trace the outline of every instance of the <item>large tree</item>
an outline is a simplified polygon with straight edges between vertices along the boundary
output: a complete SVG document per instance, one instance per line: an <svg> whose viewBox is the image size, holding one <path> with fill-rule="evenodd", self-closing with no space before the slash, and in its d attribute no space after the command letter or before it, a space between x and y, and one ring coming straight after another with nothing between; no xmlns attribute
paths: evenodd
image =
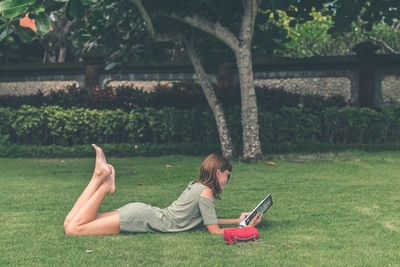
<svg viewBox="0 0 400 267"><path fill-rule="evenodd" d="M153 35L157 32L159 41L167 39L171 36L171 29L175 31L176 38L183 40L188 53L210 105L216 118L220 134L220 138L222 146L229 144L226 139L229 135L223 112L202 66L200 58L196 52L195 45L201 39L196 31L200 31L211 37L215 38L226 45L233 53L236 63L240 85L241 101L241 112L243 152L243 159L247 162L261 157L262 153L259 135L258 115L253 73L252 59L253 37L256 27L256 19L262 0L248 0L240 1L236 0L230 1L226 0L214 1L209 0L197 1L184 1L180 0L170 1L152 0L152 1L130 0L139 11L147 26L149 33ZM186 35L190 31L190 42ZM264 1L269 4L276 1ZM176 32L176 29L183 29L183 31ZM172 27L174 21L178 26ZM208 49L212 50L211 42ZM159 27L154 27L155 23ZM180 25L190 26L185 27Z"/></svg>
<svg viewBox="0 0 400 267"><path fill-rule="evenodd" d="M207 74L203 65L202 59L197 50L198 44L202 42L203 36L199 33L183 25L176 25L175 21L171 20L169 16L161 15L161 19L159 18L155 19L156 13L150 14L147 9L140 0L131 0L144 21L148 33L156 42L166 42L174 40L182 43L193 66L197 77L205 96L214 115L218 130L222 153L227 158L231 159L236 157L236 150L231 138L225 114L221 103L218 99L214 91L212 82L210 76Z"/></svg>

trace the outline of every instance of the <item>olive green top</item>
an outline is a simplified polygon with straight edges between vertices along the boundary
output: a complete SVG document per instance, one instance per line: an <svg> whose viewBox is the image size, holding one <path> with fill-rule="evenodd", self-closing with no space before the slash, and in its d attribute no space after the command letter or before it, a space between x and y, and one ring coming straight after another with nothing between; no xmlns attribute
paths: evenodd
<svg viewBox="0 0 400 267"><path fill-rule="evenodd" d="M177 232L189 230L197 226L203 222L205 225L218 224L218 222L214 206L214 200L200 196L201 192L208 186L202 185L204 184L190 182L188 186L183 192L177 200L172 203L169 207L162 209L142 203L131 203L122 207L117 210L120 218L120 231L129 232Z"/></svg>

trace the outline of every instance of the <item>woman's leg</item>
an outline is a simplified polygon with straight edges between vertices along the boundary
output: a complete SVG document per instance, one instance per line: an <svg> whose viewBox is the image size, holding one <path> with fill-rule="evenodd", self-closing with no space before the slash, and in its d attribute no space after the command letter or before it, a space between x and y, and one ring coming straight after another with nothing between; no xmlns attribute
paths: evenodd
<svg viewBox="0 0 400 267"><path fill-rule="evenodd" d="M66 228L70 222L82 207L94 194L99 188L102 183L107 176L111 174L111 167L107 164L106 158L102 149L94 144L93 145L96 152L96 156L95 167L93 175L89 183L74 205L73 207L66 217L64 223L64 228Z"/></svg>
<svg viewBox="0 0 400 267"><path fill-rule="evenodd" d="M119 216L117 211L112 211L109 215L104 217L100 217L86 224L75 227L75 226L70 224L66 231L66 235L104 235L119 234L120 230L120 223Z"/></svg>
<svg viewBox="0 0 400 267"><path fill-rule="evenodd" d="M120 224L119 217L117 211L115 211L101 215L97 214L99 208L104 198L107 194L115 192L115 172L112 167L112 172L105 180L98 189L86 203L81 207L76 214L69 223L65 230L67 235L94 235L117 234L119 233L119 228Z"/></svg>

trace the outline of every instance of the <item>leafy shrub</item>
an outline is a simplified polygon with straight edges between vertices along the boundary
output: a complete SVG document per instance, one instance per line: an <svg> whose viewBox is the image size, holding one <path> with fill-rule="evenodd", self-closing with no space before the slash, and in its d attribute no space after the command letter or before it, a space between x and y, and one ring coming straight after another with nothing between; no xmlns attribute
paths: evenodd
<svg viewBox="0 0 400 267"><path fill-rule="evenodd" d="M383 140L386 142L396 142L397 139L398 141L398 136L400 136L400 107L399 103L395 102L391 102L393 103L389 103L383 107L382 111L382 115L388 123L386 126L385 130L387 130L387 134L386 139Z"/></svg>
<svg viewBox="0 0 400 267"><path fill-rule="evenodd" d="M280 109L275 116L273 125L274 133L274 142L280 143L286 141L292 142L303 141L314 141L319 139L320 130L321 126L318 116L302 108L289 108L285 107Z"/></svg>
<svg viewBox="0 0 400 267"><path fill-rule="evenodd" d="M29 144L33 143L38 144L42 144L45 138L45 133L44 129L45 127L44 120L45 122L44 114L42 110L31 106L24 105L16 111L11 127L20 141L25 144Z"/></svg>
<svg viewBox="0 0 400 267"><path fill-rule="evenodd" d="M344 143L362 143L365 138L365 134L373 125L377 121L378 113L374 110L366 108L350 107L340 108L332 107L334 108L329 108L324 111L324 123L326 126L326 132L329 142Z"/></svg>
<svg viewBox="0 0 400 267"><path fill-rule="evenodd" d="M67 109L57 106L46 106L39 108L24 105L19 109L0 108L0 122L1 144L9 143L24 144L49 145L53 144L66 146L95 143L124 143L141 144L145 143L160 144L191 143L196 142L218 144L219 140L216 124L212 112L208 109L178 109L173 107L157 108L148 107L132 109L129 113L120 109L114 110L102 110L72 107ZM341 108L335 107L329 108L322 112L315 112L302 107L284 107L275 112L269 112L259 111L259 127L260 139L262 143L270 143L283 144L326 142L338 144L371 143L394 143L400 141L400 104L393 104L384 107L381 112L366 108L349 107ZM239 148L242 143L242 133L240 113L240 109L236 107L226 111L226 117L232 139Z"/></svg>
<svg viewBox="0 0 400 267"><path fill-rule="evenodd" d="M39 91L36 95L18 96L4 95L0 96L0 106L17 109L24 105L28 105L39 108L42 106L60 106L64 108L70 108L74 107L81 108L100 109L121 109L127 112L136 108L160 108L171 107L179 109L189 109L194 108L203 109L208 108L208 104L199 85L188 82L182 82L171 85L159 85L154 88L155 91L147 92L130 87L111 88L107 87L103 89L95 88L89 89L73 86L69 87L64 91L53 91L46 95ZM301 105L306 108L314 110L321 110L327 107L342 107L347 104L342 97L338 96L327 98L315 95L309 95L305 96L276 89L269 89L264 87L256 88L258 106L260 111L276 111L283 107L297 107ZM215 90L218 97L225 109L230 109L241 106L240 92L236 89L215 87Z"/></svg>
<svg viewBox="0 0 400 267"><path fill-rule="evenodd" d="M0 106L0 144L5 144L9 143L10 139L10 135L12 134L11 129L11 125L14 120L15 113L10 110L11 109L5 108L1 108Z"/></svg>

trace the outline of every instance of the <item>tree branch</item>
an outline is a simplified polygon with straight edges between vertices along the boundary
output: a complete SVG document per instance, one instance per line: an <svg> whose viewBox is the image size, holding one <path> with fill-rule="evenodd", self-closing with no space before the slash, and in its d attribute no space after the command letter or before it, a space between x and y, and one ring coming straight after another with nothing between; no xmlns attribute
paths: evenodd
<svg viewBox="0 0 400 267"><path fill-rule="evenodd" d="M388 45L384 40L380 39L378 39L374 37L368 35L368 38L379 43L380 43L386 48L390 51L395 54L400 54L400 51L397 51Z"/></svg>
<svg viewBox="0 0 400 267"><path fill-rule="evenodd" d="M213 23L206 19L197 15L191 16L186 16L182 17L175 13L168 14L166 13L162 13L166 16L179 21L183 22L191 26L201 30L214 36L222 41L234 50L238 48L239 42L232 32L227 29L217 22L218 23Z"/></svg>
<svg viewBox="0 0 400 267"><path fill-rule="evenodd" d="M131 3L134 4L141 17L144 21L145 26L148 33L153 40L162 42L166 42L174 40L179 35L169 34L161 34L156 32L152 22L152 19L143 5L141 0L130 0Z"/></svg>
<svg viewBox="0 0 400 267"><path fill-rule="evenodd" d="M400 22L397 22L397 26L395 28L394 33L396 42L396 46L398 50L400 48L399 45L400 47L398 36L398 34L397 34L399 30L400 26ZM395 25L395 23L392 24Z"/></svg>

